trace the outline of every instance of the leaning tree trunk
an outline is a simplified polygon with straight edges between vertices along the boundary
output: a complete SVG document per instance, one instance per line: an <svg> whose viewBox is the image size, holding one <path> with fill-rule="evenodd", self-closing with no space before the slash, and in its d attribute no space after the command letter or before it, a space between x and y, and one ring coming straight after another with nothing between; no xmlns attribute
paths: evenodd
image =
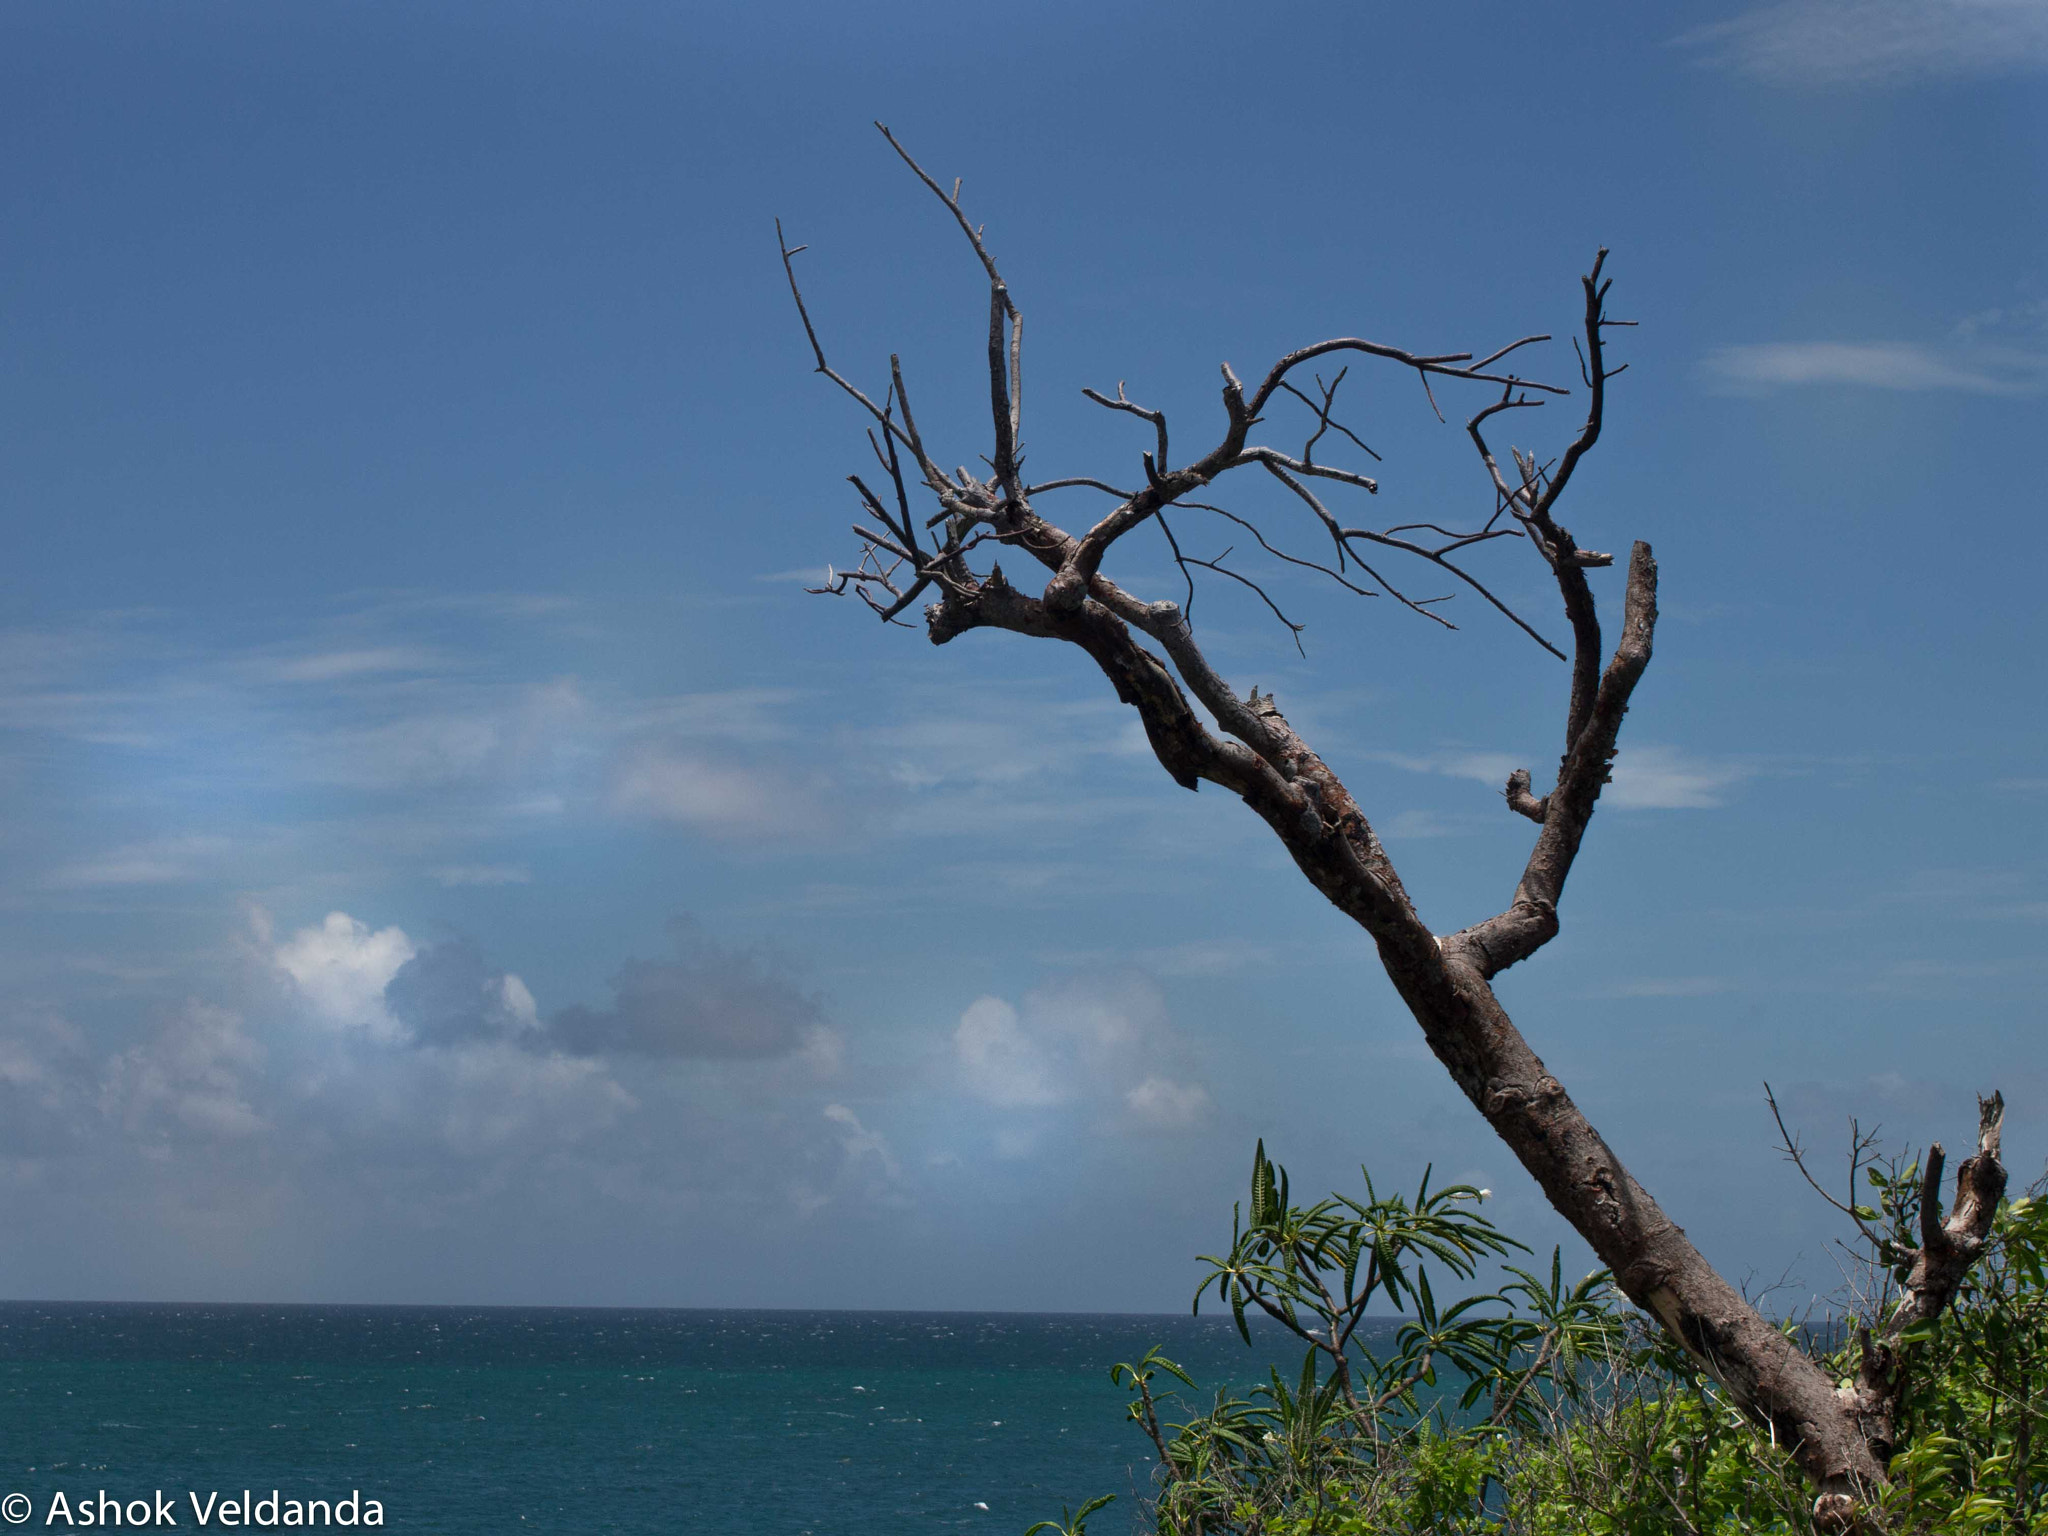
<svg viewBox="0 0 2048 1536"><path fill-rule="evenodd" d="M1637 542L1628 563L1619 642L1607 657L1588 571L1613 564L1611 556L1582 549L1554 516L1559 497L1603 428L1606 328L1603 250L1584 279L1581 374L1590 398L1586 421L1553 469L1517 451L1513 479L1502 472L1481 429L1490 418L1567 392L1502 370L1501 358L1541 337L1526 337L1474 363L1471 353L1423 355L1353 337L1324 341L1281 357L1251 394L1223 367L1223 435L1184 468L1170 468L1165 414L1088 391L1096 402L1149 423L1156 447L1141 456L1144 485L1127 490L1088 476L1027 483L1022 473L1021 316L976 226L890 136L889 142L954 216L991 283L987 356L994 435L988 478L941 470L919 432L896 360L880 406L828 365L783 245L783 260L818 369L867 410L889 501L852 476L867 522L855 525L862 559L817 589L856 594L890 622L927 592L926 633L938 645L980 628L1068 642L1085 653L1139 717L1158 762L1188 790L1209 782L1239 796L1270 827L1309 882L1371 937L1386 972L1451 1077L1637 1304L1652 1315L1799 1464L1816 1488L1816 1520L1833 1529L1857 1525L1886 1475L1907 1374L1901 1334L1942 1312L1986 1241L2007 1177L1999 1158L2002 1100L1983 1101L1976 1153L1958 1166L1952 1212L1940 1215L1942 1148L1931 1149L1923 1184L1922 1239L1894 1313L1864 1335L1858 1379L1843 1388L1726 1282L1628 1171L1510 1020L1490 983L1556 936L1560 897L1607 777L1630 698L1652 655L1658 571L1648 544ZM1252 588L1295 633L1265 590L1234 569L1186 555L1166 516L1184 510L1226 517L1282 559L1321 571L1356 593L1384 592L1421 616L1446 623L1428 600L1411 601L1370 564L1388 550L1435 565L1561 658L1565 656L1466 569L1466 551L1502 539L1523 539L1550 570L1573 638L1564 752L1553 788L1539 798L1525 769L1509 777L1506 804L1540 828L1508 907L1479 924L1439 936L1422 921L1365 815L1341 780L1289 725L1272 698L1234 693L1203 656L1180 604L1139 600L1102 574L1103 559L1125 534L1156 521L1192 591L1194 568L1216 571ZM1495 509L1483 527L1461 533L1422 524L1383 529L1344 526L1313 487L1319 482L1373 493L1372 477L1315 460L1314 449L1331 432L1364 446L1332 413L1342 370L1312 396L1293 381L1305 363L1342 354L1386 359L1431 380L1486 381L1503 391L1467 424L1493 486ZM1196 497L1233 470L1260 468L1304 507L1330 545L1329 564L1278 551L1249 520ZM1033 498L1075 488L1107 494L1114 505L1079 538L1041 517ZM1308 409L1311 435L1296 455L1252 443L1251 431L1285 395ZM1037 595L971 558L984 546L1015 551L1052 573ZM913 513L912 484L936 509Z"/></svg>

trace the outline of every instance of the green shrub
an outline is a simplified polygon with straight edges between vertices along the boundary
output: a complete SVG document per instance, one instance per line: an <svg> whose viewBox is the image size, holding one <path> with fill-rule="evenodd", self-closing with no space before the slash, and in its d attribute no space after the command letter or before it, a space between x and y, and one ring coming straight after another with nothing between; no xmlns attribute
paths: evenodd
<svg viewBox="0 0 2048 1536"><path fill-rule="evenodd" d="M1249 1345L1253 1316L1277 1326L1304 1348L1302 1367L1237 1396L1221 1390L1196 1407L1197 1383L1156 1350L1112 1371L1159 1460L1146 1518L1162 1536L1391 1536L1395 1533L1498 1533L1502 1536L1713 1536L1811 1531L1811 1492L1788 1454L1742 1414L1690 1357L1622 1299L1603 1270L1567 1286L1556 1250L1544 1274L1500 1261L1498 1289L1439 1303L1429 1273L1470 1286L1485 1263L1527 1250L1481 1214L1485 1192L1464 1185L1382 1196L1367 1174L1363 1198L1338 1195L1301 1209L1261 1143L1255 1154L1249 1207L1236 1208L1228 1252L1210 1256L1196 1299L1226 1306ZM1905 1345L1909 1382L1881 1517L1901 1532L2048 1532L2048 1205L2039 1188L2002 1206L1990 1244L1948 1313ZM1900 1160L1862 1171L1879 1204L1853 1207L1866 1263L1835 1317L1783 1326L1841 1380L1856 1372L1859 1328L1881 1319L1895 1300L1893 1267L1920 1218L1918 1165ZM1366 1348L1368 1308L1376 1301L1400 1316ZM1080 1531L1079 1520L1034 1528Z"/></svg>

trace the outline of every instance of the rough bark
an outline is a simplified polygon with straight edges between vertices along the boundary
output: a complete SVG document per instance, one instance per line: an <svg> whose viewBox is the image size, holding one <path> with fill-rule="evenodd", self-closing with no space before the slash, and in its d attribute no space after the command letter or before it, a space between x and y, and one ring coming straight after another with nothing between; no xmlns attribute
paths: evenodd
<svg viewBox="0 0 2048 1536"><path fill-rule="evenodd" d="M783 245L783 259L818 369L868 411L877 456L891 480L893 508L855 477L865 515L860 566L831 574L824 590L855 593L891 622L927 590L926 629L936 645L984 628L1068 643L1082 650L1139 718L1161 767L1190 791L1207 781L1238 796L1270 829L1311 884L1369 935L1388 976L1453 1080L1637 1304L1650 1313L1807 1472L1817 1491L1816 1518L1834 1528L1858 1524L1893 1452L1894 1419L1909 1365L1904 1334L1943 1311L1982 1248L2006 1180L1999 1158L2000 1099L1986 1100L1976 1153L1960 1166L1952 1212L1939 1216L1943 1156L1938 1145L1928 1159L1923 1238L1897 1310L1865 1344L1858 1381L1842 1388L1725 1281L1628 1171L1508 1017L1490 983L1557 935L1560 899L1609 774L1630 700L1652 657L1658 570L1647 543L1635 543L1628 563L1618 642L1608 656L1588 575L1613 557L1580 548L1554 515L1560 495L1603 429L1606 392L1605 330L1604 250L1584 279L1581 366L1589 413L1553 471L1518 451L1514 480L1503 474L1481 430L1490 418L1565 392L1498 369L1502 357L1542 337L1525 337L1489 355L1416 353L1355 337L1320 342L1282 357L1249 396L1227 365L1222 368L1224 429L1214 446L1180 469L1168 468L1165 415L1089 390L1090 399L1152 425L1157 449L1141 454L1143 485L1127 491L1090 476L1022 483L1021 316L981 237L951 196L889 140L954 215L991 279L988 366L994 441L988 480L942 470L925 449L896 363L881 406L828 366ZM1119 539L1158 521L1193 592L1193 566L1241 581L1281 614L1271 596L1235 569L1186 556L1165 519L1187 508L1226 516L1279 558L1320 571L1361 595L1385 595L1442 624L1432 599L1410 600L1365 557L1392 549L1442 568L1557 655L1564 655L1451 557L1498 539L1523 539L1549 567L1572 638L1564 750L1553 788L1539 797L1526 769L1508 779L1507 806L1540 827L1507 907L1482 922L1439 936L1422 920L1356 798L1267 696L1238 696L1203 656L1181 604L1136 598L1101 572ZM1493 516L1466 533L1422 523L1380 530L1343 526L1310 482L1374 493L1372 477L1314 461L1314 447L1332 430L1365 448L1332 414L1341 372L1313 398L1290 380L1295 368L1338 354L1378 359L1413 370L1436 406L1432 380L1485 381L1502 393L1466 425L1494 487ZM1244 467L1262 468L1308 509L1331 550L1328 564L1280 551L1246 518L1189 497ZM1078 487L1113 496L1116 505L1077 538L1039 515L1033 498ZM1250 434L1285 395L1314 413L1314 431L1297 455L1253 443ZM970 557L985 543L1028 557L1050 574L1036 595L994 566L978 574ZM913 517L907 475L920 480L937 511Z"/></svg>

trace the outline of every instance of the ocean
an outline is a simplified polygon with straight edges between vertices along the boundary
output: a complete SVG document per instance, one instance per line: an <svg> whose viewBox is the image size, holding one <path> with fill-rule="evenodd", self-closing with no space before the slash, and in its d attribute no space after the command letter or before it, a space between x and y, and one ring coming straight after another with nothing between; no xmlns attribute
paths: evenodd
<svg viewBox="0 0 2048 1536"><path fill-rule="evenodd" d="M1090 1525L1095 1536L1127 1533L1149 1488L1153 1459L1108 1371L1157 1343L1206 1386L1264 1379L1266 1357L1242 1344L1226 1317L753 1311L21 1303L0 1303L0 1518L39 1529L163 1524L166 1509L181 1530L293 1522L322 1513L368 1525L374 1500L384 1529L460 1536L521 1531L722 1533L726 1536L878 1536L955 1529L1019 1536L1029 1524L1106 1492L1119 1499Z"/></svg>

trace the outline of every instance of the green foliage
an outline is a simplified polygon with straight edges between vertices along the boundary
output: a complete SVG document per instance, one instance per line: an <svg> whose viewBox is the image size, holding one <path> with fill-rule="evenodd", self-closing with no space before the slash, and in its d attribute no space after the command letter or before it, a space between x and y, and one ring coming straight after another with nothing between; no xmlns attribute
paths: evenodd
<svg viewBox="0 0 2048 1536"><path fill-rule="evenodd" d="M2011 1530L2048 1534L2048 1373L2048 1204L2038 1188L2001 1206L1986 1253L1972 1269L1949 1312L1913 1348L1889 1506L1904 1522L1948 1531Z"/></svg>
<svg viewBox="0 0 2048 1536"><path fill-rule="evenodd" d="M1482 1215L1483 1192L1464 1185L1382 1196L1366 1174L1363 1199L1335 1194L1306 1209L1292 1205L1289 1178L1258 1145L1248 1205L1235 1208L1228 1252L1210 1256L1194 1304L1219 1300L1249 1343L1254 1314L1276 1324L1304 1348L1302 1365L1240 1395L1218 1390L1203 1403L1189 1374L1155 1350L1111 1373L1131 1394L1129 1417L1151 1440L1159 1462L1148 1520L1161 1536L1392 1536L1396 1533L1493 1533L1497 1536L1708 1536L1811 1532L1811 1492L1786 1452L1743 1416L1686 1354L1618 1295L1605 1271L1567 1284L1558 1251L1544 1272L1499 1262L1499 1288L1440 1302L1445 1276L1469 1289L1484 1262L1527 1250ZM1898 1532L2048 1534L2048 1203L2038 1189L2001 1207L1990 1244L1948 1313L1904 1346L1910 1382L1882 1515ZM1862 1171L1876 1204L1853 1208L1872 1280L1835 1321L1788 1331L1845 1381L1858 1363L1857 1324L1881 1321L1919 1225L1918 1164L1897 1160ZM1366 1337L1366 1308L1375 1300L1401 1320ZM1032 1530L1076 1536L1098 1500L1067 1525L1044 1521Z"/></svg>
<svg viewBox="0 0 2048 1536"><path fill-rule="evenodd" d="M1026 1529L1025 1536L1037 1536L1041 1532L1050 1532L1054 1536L1086 1536L1086 1522L1090 1516L1114 1501L1115 1495L1103 1495L1087 1502L1077 1514L1063 1510L1061 1521L1043 1520Z"/></svg>

